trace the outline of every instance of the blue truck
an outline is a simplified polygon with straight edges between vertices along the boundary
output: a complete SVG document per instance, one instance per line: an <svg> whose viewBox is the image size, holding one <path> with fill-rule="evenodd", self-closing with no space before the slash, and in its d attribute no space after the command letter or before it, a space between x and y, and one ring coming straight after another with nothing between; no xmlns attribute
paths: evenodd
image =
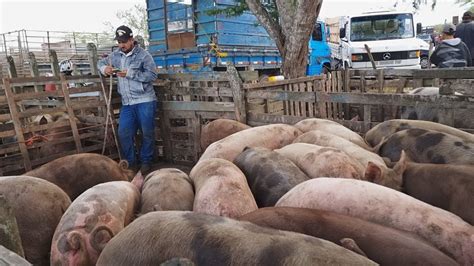
<svg viewBox="0 0 474 266"><path fill-rule="evenodd" d="M210 15L207 11L218 8L225 8L236 4L234 0L146 0L147 8L149 39L149 51L153 57L160 73L188 73L199 74L217 71L225 71L228 65L233 65L239 70L256 70L261 75L278 75L282 61L275 44L266 31L251 12L245 12L241 15L230 17L224 14ZM324 21L317 21L309 45L308 65L307 70L307 75L318 75L330 68L330 49L327 43L327 31Z"/></svg>

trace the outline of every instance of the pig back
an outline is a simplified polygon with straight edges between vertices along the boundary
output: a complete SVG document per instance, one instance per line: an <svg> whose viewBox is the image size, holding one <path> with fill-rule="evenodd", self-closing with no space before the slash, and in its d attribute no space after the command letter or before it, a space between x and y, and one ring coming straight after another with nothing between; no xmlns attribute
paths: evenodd
<svg viewBox="0 0 474 266"><path fill-rule="evenodd" d="M300 234L261 227L248 222L244 222L222 217L189 212L167 211L169 212L152 212L138 218L111 241L105 248L98 261L98 265L157 265L173 258L186 258L192 261L197 265L357 265L374 265L372 261L327 241Z"/></svg>
<svg viewBox="0 0 474 266"><path fill-rule="evenodd" d="M31 263L37 265L49 265L49 249L54 232L62 216L71 203L67 194L54 184L38 178L26 176L6 176L0 178L0 195L4 196L7 202L11 207L15 215L26 259Z"/></svg>

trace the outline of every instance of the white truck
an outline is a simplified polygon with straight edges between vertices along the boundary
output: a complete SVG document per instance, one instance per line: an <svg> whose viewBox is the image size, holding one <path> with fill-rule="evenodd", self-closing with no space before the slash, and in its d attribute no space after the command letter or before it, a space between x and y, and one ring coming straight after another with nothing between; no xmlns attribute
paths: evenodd
<svg viewBox="0 0 474 266"><path fill-rule="evenodd" d="M372 56L376 68L425 68L428 64L429 45L416 37L417 31L421 31L421 23L417 24L416 30L412 13L407 12L385 11L379 11L377 12L370 12L355 16L344 16L325 20L330 32L329 43L332 59L332 67L336 69L346 68L363 69L372 69L373 65L370 59L369 54L365 46L367 45Z"/></svg>

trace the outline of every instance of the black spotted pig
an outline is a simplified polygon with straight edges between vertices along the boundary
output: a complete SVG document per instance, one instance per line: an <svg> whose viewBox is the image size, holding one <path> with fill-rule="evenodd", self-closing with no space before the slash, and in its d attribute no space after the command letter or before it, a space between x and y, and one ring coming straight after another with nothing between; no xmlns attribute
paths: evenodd
<svg viewBox="0 0 474 266"><path fill-rule="evenodd" d="M138 218L109 242L100 256L97 265L158 265L175 257L186 258L198 265L259 265L264 266L291 265L375 265L375 263L366 258L345 249L328 241L301 234L262 227L251 223L228 218L190 212L162 211L148 213Z"/></svg>
<svg viewBox="0 0 474 266"><path fill-rule="evenodd" d="M388 158L392 161L399 161L402 150L404 150L409 158L414 162L423 163L448 164L466 164L470 165L474 164L474 142L468 142L458 137L448 134L432 130L416 129L407 129L395 133L382 141L376 148L380 156Z"/></svg>
<svg viewBox="0 0 474 266"><path fill-rule="evenodd" d="M31 263L35 265L50 265L49 252L54 232L61 218L71 203L69 198L66 193L57 186L45 180L33 177L25 176L6 176L0 178L0 195L4 196L7 202L11 207L15 215L26 259Z"/></svg>
<svg viewBox="0 0 474 266"><path fill-rule="evenodd" d="M427 164L409 163L403 177L403 192L411 196L429 204L446 210L452 212L471 224L474 225L474 209L472 204L474 201L474 165L459 165L437 164Z"/></svg>
<svg viewBox="0 0 474 266"><path fill-rule="evenodd" d="M32 176L47 180L59 186L70 196L72 201L82 193L95 185L111 181L128 181L132 176L132 171L128 170L128 165L126 161L122 161L118 163L106 156L92 153L81 153L62 157L45 164L40 167L26 173L24 175Z"/></svg>
<svg viewBox="0 0 474 266"><path fill-rule="evenodd" d="M96 185L80 195L71 205L63 216L55 231L51 247L51 265L95 265L98 258L105 245L119 232L132 221L134 215L138 208L140 195L139 189L132 183L124 181L114 181Z"/></svg>
<svg viewBox="0 0 474 266"><path fill-rule="evenodd" d="M377 146L381 142L384 137L388 137L393 134L401 130L417 128L421 129L438 131L444 133L456 136L466 141L470 142L474 142L474 134L469 133L452 127L437 123L426 121L409 120L401 119L393 119L378 124L367 132L365 136L365 140L373 147Z"/></svg>
<svg viewBox="0 0 474 266"><path fill-rule="evenodd" d="M472 265L474 261L474 227L464 221L459 217L449 212L423 202L398 191L368 182L351 179L317 178L303 182L296 186L286 194L277 202L276 207L292 207L316 209L330 211L340 214L351 216L397 229L413 233L424 239L463 265Z"/></svg>
<svg viewBox="0 0 474 266"><path fill-rule="evenodd" d="M458 265L455 261L427 243L414 235L360 219L327 211L301 208L281 207L275 207L273 208L262 208L258 210L240 217L239 220L248 221L258 225L272 228L280 230L291 231L324 239L339 244L343 238L352 238L362 251L371 260L382 265L437 265L441 266L454 265Z"/></svg>
<svg viewBox="0 0 474 266"><path fill-rule="evenodd" d="M263 207L274 206L278 199L296 185L310 178L303 172L290 160L281 155L276 152L263 148L246 148L234 161L235 165L241 169L245 176L252 192L259 207Z"/></svg>
<svg viewBox="0 0 474 266"><path fill-rule="evenodd" d="M244 214L255 210L258 208L248 184L245 176L240 169L231 162L223 159L213 158L212 159L202 160L197 163L190 172L190 177L193 181L195 188L195 196L194 200L193 211L220 216L233 217L239 217Z"/></svg>
<svg viewBox="0 0 474 266"><path fill-rule="evenodd" d="M193 209L194 193L192 181L187 174L178 169L172 168L164 168L148 174L145 180L141 194L140 213L143 214L153 211L180 210L187 210L191 211Z"/></svg>

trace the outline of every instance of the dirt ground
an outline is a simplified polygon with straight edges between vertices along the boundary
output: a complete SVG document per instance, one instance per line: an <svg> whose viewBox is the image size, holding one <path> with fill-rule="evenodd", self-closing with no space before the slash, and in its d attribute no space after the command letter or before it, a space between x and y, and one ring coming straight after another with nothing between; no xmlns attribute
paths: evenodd
<svg viewBox="0 0 474 266"><path fill-rule="evenodd" d="M151 172L152 171L158 170L164 168L176 168L184 172L189 175L190 172L192 168L192 166L186 165L182 165L176 164L160 161L161 162L153 163Z"/></svg>

